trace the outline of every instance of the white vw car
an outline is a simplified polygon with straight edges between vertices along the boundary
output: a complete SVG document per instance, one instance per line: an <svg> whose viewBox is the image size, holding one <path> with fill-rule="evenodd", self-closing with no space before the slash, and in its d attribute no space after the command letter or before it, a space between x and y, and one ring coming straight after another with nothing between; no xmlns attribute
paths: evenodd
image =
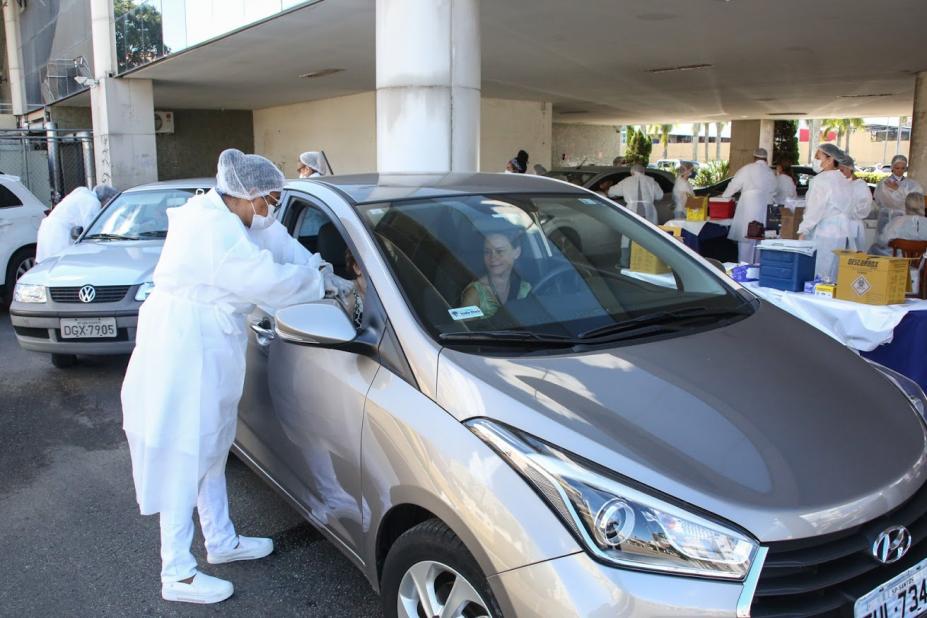
<svg viewBox="0 0 927 618"><path fill-rule="evenodd" d="M11 319L18 342L24 349L51 354L53 364L60 368L73 365L78 355L107 355L132 353L139 307L150 291L152 275L167 233L167 208L180 206L199 190L207 190L214 185L214 178L202 179L169 181L140 186L123 192L108 204L87 230L81 230L78 241L60 255L44 260L19 279L10 309Z"/></svg>
<svg viewBox="0 0 927 618"><path fill-rule="evenodd" d="M18 177L0 173L0 304L10 295L17 280L25 274L35 263L36 238L39 225L45 214L46 206L23 185Z"/></svg>

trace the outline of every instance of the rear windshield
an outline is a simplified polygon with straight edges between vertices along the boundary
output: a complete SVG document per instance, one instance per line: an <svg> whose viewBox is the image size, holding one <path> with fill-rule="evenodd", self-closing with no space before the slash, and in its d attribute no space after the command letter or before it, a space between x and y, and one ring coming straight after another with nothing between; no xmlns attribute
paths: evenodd
<svg viewBox="0 0 927 618"><path fill-rule="evenodd" d="M590 195L504 195L459 196L359 206L412 309L432 334L506 330L574 337L640 317L681 310L720 312L738 309L745 302L735 291L683 250L680 242L667 233L645 225L622 207Z"/></svg>

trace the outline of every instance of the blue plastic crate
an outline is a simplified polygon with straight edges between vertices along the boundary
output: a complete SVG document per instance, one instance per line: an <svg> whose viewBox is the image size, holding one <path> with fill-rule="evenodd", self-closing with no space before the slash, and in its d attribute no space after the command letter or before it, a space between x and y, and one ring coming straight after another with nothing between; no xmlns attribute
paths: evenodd
<svg viewBox="0 0 927 618"><path fill-rule="evenodd" d="M785 250L763 249L760 253L759 286L766 287L787 291L798 292L803 291L805 281L813 280L815 272L815 257L792 251Z"/></svg>

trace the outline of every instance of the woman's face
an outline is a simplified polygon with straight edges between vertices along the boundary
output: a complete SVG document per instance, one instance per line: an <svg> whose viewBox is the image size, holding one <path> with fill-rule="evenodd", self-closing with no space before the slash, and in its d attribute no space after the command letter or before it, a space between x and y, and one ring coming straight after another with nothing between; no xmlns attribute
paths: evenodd
<svg viewBox="0 0 927 618"><path fill-rule="evenodd" d="M516 260L518 259L521 253L521 249L514 247L506 236L501 234L490 234L486 239L484 245L484 262L490 276L498 278L509 276Z"/></svg>
<svg viewBox="0 0 927 618"><path fill-rule="evenodd" d="M816 153L815 158L820 160L822 169L825 170L832 170L837 169L836 160L819 149Z"/></svg>
<svg viewBox="0 0 927 618"><path fill-rule="evenodd" d="M907 170L907 164L903 161L899 160L892 164L891 169L893 175L899 178L903 177Z"/></svg>

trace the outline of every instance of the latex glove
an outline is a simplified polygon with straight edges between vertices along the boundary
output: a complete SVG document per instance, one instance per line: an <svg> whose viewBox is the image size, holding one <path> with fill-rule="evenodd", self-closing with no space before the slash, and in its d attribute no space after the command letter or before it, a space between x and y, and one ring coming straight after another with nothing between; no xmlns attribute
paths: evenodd
<svg viewBox="0 0 927 618"><path fill-rule="evenodd" d="M338 297L345 296L351 292L354 286L353 282L342 278L330 272L323 273L323 279L326 297Z"/></svg>
<svg viewBox="0 0 927 618"><path fill-rule="evenodd" d="M323 275L328 274L333 274L333 268L332 264L322 261L319 267L319 270Z"/></svg>

